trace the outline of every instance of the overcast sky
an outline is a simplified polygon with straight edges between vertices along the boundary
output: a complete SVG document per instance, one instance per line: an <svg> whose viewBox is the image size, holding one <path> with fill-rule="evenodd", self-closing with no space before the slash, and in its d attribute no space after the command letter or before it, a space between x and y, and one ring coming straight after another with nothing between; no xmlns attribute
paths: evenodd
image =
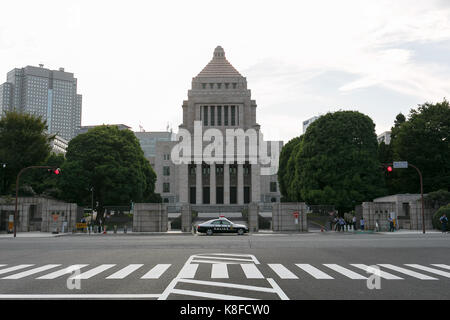
<svg viewBox="0 0 450 320"><path fill-rule="evenodd" d="M421 103L441 101L450 95L450 0L342 1L251 1L247 0L205 1L91 1L25 1L15 0L2 3L0 15L0 82L6 81L6 73L14 68L42 63L49 69L64 68L78 79L78 92L83 95L82 125L123 123L138 131L140 125L147 131L164 131L169 122L175 132L182 121L182 101L186 100L191 81L211 59L215 46L222 45L228 60L246 78L257 105L257 119L266 138L287 141L301 133L303 121L313 116L340 109L357 110L370 116L375 123L377 133L389 130L398 112L407 113Z"/></svg>

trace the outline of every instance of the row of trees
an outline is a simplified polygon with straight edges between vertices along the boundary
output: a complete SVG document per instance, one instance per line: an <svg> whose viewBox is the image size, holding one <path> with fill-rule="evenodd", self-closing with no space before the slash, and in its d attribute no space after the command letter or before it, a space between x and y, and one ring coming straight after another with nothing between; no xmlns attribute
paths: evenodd
<svg viewBox="0 0 450 320"><path fill-rule="evenodd" d="M404 193L420 193L419 177L414 169L395 170L389 175L383 173L382 164L403 160L414 164L422 170L424 181L424 193L440 189L448 190L450 183L450 107L448 101L435 104L426 103L411 110L408 119L400 113L396 118L392 131L390 144L378 144L373 121L367 115L354 111L340 111L324 115L310 125L304 134L289 141L281 150L278 177L283 201L304 201L310 204L335 205L340 212L353 209L356 204L389 194Z"/></svg>
<svg viewBox="0 0 450 320"><path fill-rule="evenodd" d="M98 203L99 212L103 212L103 205L129 205L131 201L136 202L160 202L161 198L155 192L156 175L146 158L135 135L130 130L120 130L115 126L99 126L75 137L69 143L66 155L50 153L50 142L54 137L46 133L47 127L45 122L40 117L14 112L6 112L4 116L0 121L0 162L7 165L1 167L2 173L2 195L14 195L16 176L22 168L33 165L46 165L61 168L61 174L57 176L49 174L46 170L28 170L23 174L20 184L20 194L25 195L47 195L64 201L75 202L82 206L91 206L92 187L94 192L94 203Z"/></svg>

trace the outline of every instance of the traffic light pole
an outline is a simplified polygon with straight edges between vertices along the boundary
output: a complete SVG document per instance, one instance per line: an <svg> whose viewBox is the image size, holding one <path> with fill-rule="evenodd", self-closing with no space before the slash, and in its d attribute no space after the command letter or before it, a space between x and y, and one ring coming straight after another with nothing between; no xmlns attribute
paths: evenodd
<svg viewBox="0 0 450 320"><path fill-rule="evenodd" d="M17 222L18 204L18 199L19 183L20 177L22 173L29 169L39 168L48 169L55 169L54 167L50 166L31 166L21 169L17 176L16 181L16 194L15 205L14 224L14 239L16 236L16 228Z"/></svg>
<svg viewBox="0 0 450 320"><path fill-rule="evenodd" d="M423 189L423 180L421 171L414 165L410 163L407 164L414 168L415 168L418 173L420 178L421 196L421 207L423 230L423 234L425 234L425 223L424 210L424 206Z"/></svg>

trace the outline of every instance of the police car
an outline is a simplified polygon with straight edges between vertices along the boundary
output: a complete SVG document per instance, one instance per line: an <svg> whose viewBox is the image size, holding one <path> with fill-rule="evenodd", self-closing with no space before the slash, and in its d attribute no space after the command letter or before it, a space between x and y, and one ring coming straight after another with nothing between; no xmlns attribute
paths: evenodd
<svg viewBox="0 0 450 320"><path fill-rule="evenodd" d="M208 235L213 235L213 233L237 233L238 235L242 235L249 231L247 226L240 224L236 224L225 218L221 216L219 219L215 219L207 221L198 225L197 228L197 232L201 233L205 233Z"/></svg>

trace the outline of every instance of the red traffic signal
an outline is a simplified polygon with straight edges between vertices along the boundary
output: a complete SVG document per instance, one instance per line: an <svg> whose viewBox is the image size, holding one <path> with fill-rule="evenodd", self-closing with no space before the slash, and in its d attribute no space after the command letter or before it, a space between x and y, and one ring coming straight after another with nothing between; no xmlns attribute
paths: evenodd
<svg viewBox="0 0 450 320"><path fill-rule="evenodd" d="M393 167L392 166L388 166L387 169L388 172L392 172L393 171Z"/></svg>
<svg viewBox="0 0 450 320"><path fill-rule="evenodd" d="M58 168L54 169L53 168L53 173L55 173L57 175L61 174L60 173L60 169Z"/></svg>

